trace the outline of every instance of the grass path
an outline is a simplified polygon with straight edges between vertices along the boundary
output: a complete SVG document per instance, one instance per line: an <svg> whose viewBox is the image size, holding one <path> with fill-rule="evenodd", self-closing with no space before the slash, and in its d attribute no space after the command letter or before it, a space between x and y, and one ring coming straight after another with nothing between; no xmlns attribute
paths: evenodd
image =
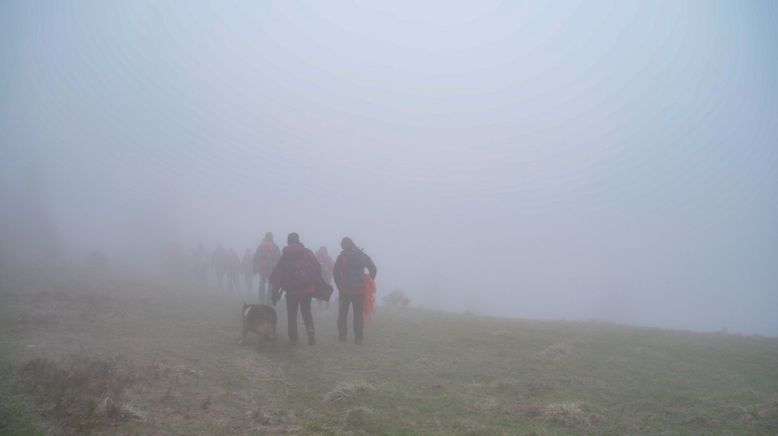
<svg viewBox="0 0 778 436"><path fill-rule="evenodd" d="M276 346L258 353L252 346L238 347L241 299L205 289L68 271L47 277L18 274L5 275L0 290L0 358L7 374L1 387L0 426L1 433L192 434L320 433L333 434L778 434L778 339L680 332L599 324L528 321L382 308L367 328L365 345L336 342L335 308L315 310L318 345L290 347L285 338L285 314L279 313L279 337ZM74 375L93 374L81 380Z"/></svg>

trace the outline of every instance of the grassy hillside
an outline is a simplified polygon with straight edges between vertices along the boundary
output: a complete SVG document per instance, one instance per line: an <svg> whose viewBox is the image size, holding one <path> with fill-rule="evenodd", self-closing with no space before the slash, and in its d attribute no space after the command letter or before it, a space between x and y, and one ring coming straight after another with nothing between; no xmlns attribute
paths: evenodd
<svg viewBox="0 0 778 436"><path fill-rule="evenodd" d="M336 342L335 308L315 310L318 345L289 347L285 334L286 314L279 313L279 339L274 347L258 353L253 346L239 347L241 295L218 294L215 290L85 273L61 271L44 276L5 272L0 283L0 357L4 374L0 392L0 433L193 434L319 433L388 434L775 434L778 430L778 339L680 332L599 324L526 321L382 308L367 328L365 345Z"/></svg>

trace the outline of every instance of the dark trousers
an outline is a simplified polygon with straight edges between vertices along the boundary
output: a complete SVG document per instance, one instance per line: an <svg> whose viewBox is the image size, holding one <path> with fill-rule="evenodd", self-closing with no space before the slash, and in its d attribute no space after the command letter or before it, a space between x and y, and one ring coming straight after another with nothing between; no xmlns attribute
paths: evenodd
<svg viewBox="0 0 778 436"><path fill-rule="evenodd" d="M314 335L314 326L311 308L311 303L312 297L309 295L300 295L290 294L286 292L286 300L288 320L288 335L291 342L296 343L298 339L297 320L298 305L301 313L309 342L313 341Z"/></svg>
<svg viewBox="0 0 778 436"><path fill-rule="evenodd" d="M364 321L363 317L364 295L360 294L355 294L339 293L339 300L338 325L339 336L340 340L345 340L347 336L347 319L350 305L353 305L353 323L355 342L361 342L363 338Z"/></svg>

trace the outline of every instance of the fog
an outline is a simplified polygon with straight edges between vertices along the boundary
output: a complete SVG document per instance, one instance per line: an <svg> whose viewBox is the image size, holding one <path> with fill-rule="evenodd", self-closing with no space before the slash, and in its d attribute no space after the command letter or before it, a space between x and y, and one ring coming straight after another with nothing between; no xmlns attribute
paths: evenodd
<svg viewBox="0 0 778 436"><path fill-rule="evenodd" d="M596 320L661 327L778 335L778 98L776 53L778 8L770 2L423 2L176 2L10 2L0 4L0 245L5 263L42 251L80 263L95 249L105 253L113 269L155 271L161 250L176 244L189 253L199 244L254 250L265 231L273 231L279 244L294 230L313 251L324 244L336 255L341 237L350 235L378 264L378 295L399 287L411 296L414 306L451 311L537 319Z"/></svg>

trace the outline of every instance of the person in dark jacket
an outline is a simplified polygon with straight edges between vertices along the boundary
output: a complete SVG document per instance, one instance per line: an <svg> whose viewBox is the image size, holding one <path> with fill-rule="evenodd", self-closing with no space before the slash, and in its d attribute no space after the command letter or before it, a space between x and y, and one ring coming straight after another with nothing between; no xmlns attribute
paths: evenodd
<svg viewBox="0 0 778 436"><path fill-rule="evenodd" d="M270 299L270 289L266 286L271 273L277 264L281 256L281 252L279 248L273 241L273 233L267 232L264 238L257 248L254 258L254 272L259 274L259 302L266 305Z"/></svg>
<svg viewBox="0 0 778 436"><path fill-rule="evenodd" d="M270 275L270 281L272 288L272 300L274 305L280 297L281 290L285 290L288 319L288 335L291 343L296 344L298 339L297 326L297 313L299 308L305 325L309 345L315 345L314 326L311 308L311 302L317 281L321 278L321 268L313 252L301 245L298 233L290 233L287 240L288 244L283 250L280 259Z"/></svg>
<svg viewBox="0 0 778 436"><path fill-rule="evenodd" d="M353 323L355 342L361 344L363 339L364 319L363 312L368 285L365 270L367 270L371 279L375 279L377 272L377 268L371 258L355 245L349 237L344 237L341 242L342 251L335 262L334 271L334 280L339 292L339 302L338 325L339 339L342 343L347 337L347 318L350 305L353 305Z"/></svg>

